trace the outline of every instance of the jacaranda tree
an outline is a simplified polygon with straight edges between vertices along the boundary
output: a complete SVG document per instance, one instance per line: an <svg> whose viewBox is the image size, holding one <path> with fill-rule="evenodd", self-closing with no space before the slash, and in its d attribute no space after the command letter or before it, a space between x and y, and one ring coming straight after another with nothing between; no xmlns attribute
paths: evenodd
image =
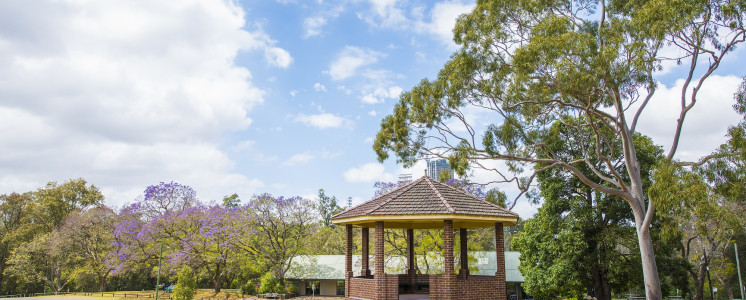
<svg viewBox="0 0 746 300"><path fill-rule="evenodd" d="M138 218L124 218L118 223L114 232L117 246L117 264L125 267L129 264L155 262L160 254L161 243L164 245L164 268L167 273L174 273L186 265L202 273L208 278L217 293L228 281L230 274L236 275L238 266L243 257L238 255L237 240L243 233L237 230L242 227L239 223L242 219L237 208L228 208L217 205L211 206L195 205L180 211L169 212L153 218L146 222ZM132 213L125 211L123 215Z"/></svg>

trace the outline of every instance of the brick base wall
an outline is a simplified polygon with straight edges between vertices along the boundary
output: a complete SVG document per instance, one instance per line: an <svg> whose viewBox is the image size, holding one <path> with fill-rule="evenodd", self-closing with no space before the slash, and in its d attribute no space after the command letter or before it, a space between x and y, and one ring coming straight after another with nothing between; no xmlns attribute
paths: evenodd
<svg viewBox="0 0 746 300"><path fill-rule="evenodd" d="M486 300L503 299L499 297L500 293L498 291L498 279L494 276L488 276L470 275L467 280L461 279L457 281L459 299L474 299L478 300L482 299ZM502 294L506 294L504 290Z"/></svg>
<svg viewBox="0 0 746 300"><path fill-rule="evenodd" d="M348 297L381 300L399 300L399 294L398 288L399 284L399 275L385 275L383 282L384 286L380 290L383 290L383 295L379 295L379 288L377 287L378 280L374 279L355 277L350 279L350 293Z"/></svg>
<svg viewBox="0 0 746 300"><path fill-rule="evenodd" d="M444 281L441 275L429 275L429 292L431 300L440 300L444 299Z"/></svg>
<svg viewBox="0 0 746 300"><path fill-rule="evenodd" d="M455 279L455 294L453 299L488 300L500 300L505 299L506 290L500 290L506 283L500 284L499 278L495 276L469 275L467 279L459 278ZM376 279L356 277L350 278L348 287L349 297L379 300L394 300L398 299L400 283L409 283L411 278L406 274L386 274L384 280L384 294L379 297L377 283ZM416 274L416 283L429 283L429 291L411 291L401 293L414 293L429 294L431 300L443 300L447 299L445 286L447 279L442 274L436 275Z"/></svg>

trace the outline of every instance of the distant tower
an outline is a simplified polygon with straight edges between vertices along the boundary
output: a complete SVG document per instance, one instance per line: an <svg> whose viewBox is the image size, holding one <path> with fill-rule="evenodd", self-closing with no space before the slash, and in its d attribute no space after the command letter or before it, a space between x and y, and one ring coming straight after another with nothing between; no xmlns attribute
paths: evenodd
<svg viewBox="0 0 746 300"><path fill-rule="evenodd" d="M453 179L453 172L451 168L446 159L435 159L433 160L427 160L427 176L435 180L438 180L438 174L445 170L449 172Z"/></svg>
<svg viewBox="0 0 746 300"><path fill-rule="evenodd" d="M348 197L347 202L348 206L347 204L347 208L351 208L352 206L352 197Z"/></svg>

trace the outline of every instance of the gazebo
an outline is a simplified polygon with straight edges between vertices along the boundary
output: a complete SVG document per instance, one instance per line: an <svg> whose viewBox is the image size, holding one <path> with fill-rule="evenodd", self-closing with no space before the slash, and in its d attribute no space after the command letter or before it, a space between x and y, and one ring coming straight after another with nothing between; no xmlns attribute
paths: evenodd
<svg viewBox="0 0 746 300"><path fill-rule="evenodd" d="M332 223L346 227L345 279L345 299L368 299L375 300L414 299L506 299L505 263L503 243L503 225L515 225L518 219L518 214L473 196L464 191L439 182L425 176L393 191L358 205L332 217ZM493 276L469 275L467 253L467 229L494 227L497 261L497 273ZM443 274L433 275L415 273L414 229L443 229L444 253ZM407 268L405 274L385 274L383 253L384 249L384 228L399 229L407 229ZM352 276L353 227L361 228L362 251L361 276ZM372 275L369 266L369 228L375 228L375 267ZM460 239L460 269L457 275L454 271L454 229L459 229Z"/></svg>

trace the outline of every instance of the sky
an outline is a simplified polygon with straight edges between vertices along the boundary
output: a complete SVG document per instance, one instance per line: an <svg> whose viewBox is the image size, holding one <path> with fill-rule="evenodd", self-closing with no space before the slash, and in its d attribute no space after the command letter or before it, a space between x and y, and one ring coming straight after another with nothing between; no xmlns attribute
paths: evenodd
<svg viewBox="0 0 746 300"><path fill-rule="evenodd" d="M349 196L355 205L373 197L375 181L396 181L400 173L413 174L414 179L424 175L424 162L405 170L391 159L379 164L371 145L383 117L391 113L400 93L409 90L424 78L434 78L458 46L452 42L452 29L458 15L471 11L476 1L458 0L249 0L235 1L167 0L113 1L83 0L38 1L14 0L0 1L0 194L36 190L51 181L62 182L80 176L101 189L109 206L118 207L135 200L149 185L173 181L193 187L203 202L217 201L236 192L244 201L259 193L314 198L321 188L345 205ZM741 119L731 108L733 95L744 74L744 51L737 49L703 88L700 102L687 119L678 157L687 160L707 154L725 140L726 129ZM679 65L669 63L656 75L660 82L659 90L643 116L639 128L668 150L677 113L670 108L677 103L685 72ZM513 209L525 219L537 209L523 200ZM478 182L491 181L489 173L474 171L471 180ZM511 196L511 187L502 187Z"/></svg>

